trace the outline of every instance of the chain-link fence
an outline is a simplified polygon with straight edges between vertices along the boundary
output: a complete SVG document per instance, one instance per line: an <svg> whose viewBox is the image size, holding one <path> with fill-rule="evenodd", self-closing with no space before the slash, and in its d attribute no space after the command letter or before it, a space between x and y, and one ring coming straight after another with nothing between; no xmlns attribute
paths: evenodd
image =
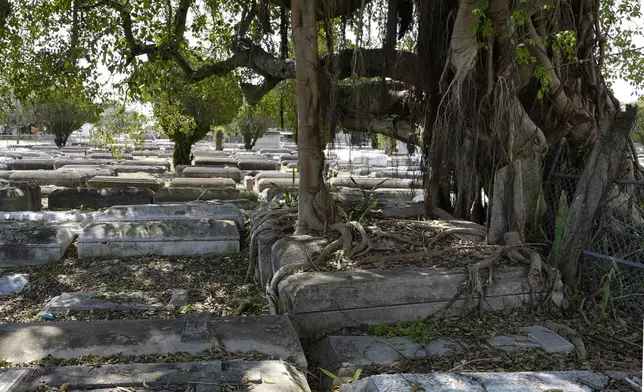
<svg viewBox="0 0 644 392"><path fill-rule="evenodd" d="M581 289L595 298L603 310L618 309L640 319L644 313L644 181L632 180L618 180L604 199L594 220L593 233L580 262ZM547 207L542 224L542 234L548 242L555 243L563 233L568 208L574 197L579 175L559 172L567 170L563 167L551 171L544 190L544 197Z"/></svg>

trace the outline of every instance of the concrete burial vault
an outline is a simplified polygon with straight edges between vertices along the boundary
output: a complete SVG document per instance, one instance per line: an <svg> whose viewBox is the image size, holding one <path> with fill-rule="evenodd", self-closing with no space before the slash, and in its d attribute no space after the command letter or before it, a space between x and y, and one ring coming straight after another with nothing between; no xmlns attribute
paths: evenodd
<svg viewBox="0 0 644 392"><path fill-rule="evenodd" d="M219 347L227 352L248 353L255 351L267 355L293 360L297 365L306 367L307 362L297 337L287 316L252 316L240 318L213 318L205 314L189 313L180 318L160 320L120 320L77 322L37 323L21 323L0 325L0 358L16 364L38 360L49 355L60 358L76 358L88 355L106 356L121 353L125 356L159 354L174 352L197 353L211 348L215 350Z"/></svg>
<svg viewBox="0 0 644 392"><path fill-rule="evenodd" d="M95 222L109 222L126 221L143 222L141 221L200 219L206 218L210 219L227 220L231 220L236 223L239 230L243 230L244 226L243 216L241 210L236 206L232 204L224 204L212 202L192 202L190 203L160 204L130 205L124 206L114 206L109 208L95 218Z"/></svg>
<svg viewBox="0 0 644 392"><path fill-rule="evenodd" d="M345 327L358 326L364 324L374 325L384 322L390 323L405 320L415 320L433 315L443 310L456 294L468 277L468 273L463 270L450 270L431 268L411 268L403 270L373 270L337 272L309 272L292 275L279 283L279 294L285 309L290 315L299 334L305 337L312 337L319 333L332 332ZM490 287L484 300L479 302L482 309L490 311L500 311L524 306L530 299L530 288L526 279L528 272L527 267L508 267L495 269L495 284ZM459 298L447 308L446 315L458 315L467 313L479 305L478 296L468 301Z"/></svg>
<svg viewBox="0 0 644 392"><path fill-rule="evenodd" d="M61 259L76 236L75 232L78 230L78 225L70 223L33 221L21 220L23 221L0 221L0 267L35 266L44 264Z"/></svg>
<svg viewBox="0 0 644 392"><path fill-rule="evenodd" d="M155 221L95 222L87 225L78 238L78 257L82 259L95 258L113 258L152 255L199 255L211 253L223 254L228 253L237 253L240 249L240 235L236 222L231 220L203 219L173 219L175 220Z"/></svg>

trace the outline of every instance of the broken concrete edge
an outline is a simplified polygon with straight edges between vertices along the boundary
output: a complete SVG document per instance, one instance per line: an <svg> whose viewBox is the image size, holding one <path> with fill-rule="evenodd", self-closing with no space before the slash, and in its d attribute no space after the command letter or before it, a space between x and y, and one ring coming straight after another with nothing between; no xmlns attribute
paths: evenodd
<svg viewBox="0 0 644 392"><path fill-rule="evenodd" d="M0 228L6 230L14 227L22 231L15 231L15 235L24 233L26 229L35 225L44 230L39 238L40 242L35 242L33 236L24 240L16 238L4 238L0 237L0 267L11 267L34 266L42 265L51 262L61 260L69 247L77 237L80 230L80 225L68 222L61 223L51 222L17 221L5 221L0 224Z"/></svg>
<svg viewBox="0 0 644 392"><path fill-rule="evenodd" d="M291 362L303 369L308 366L302 347L288 316L252 316L237 318L213 318L209 314L189 312L180 318L171 319L120 320L46 323L21 323L0 325L0 360L15 364L26 363L39 360L50 355L56 358L77 358L88 355L107 356L118 354L126 356L136 356L180 352L197 353L208 349L233 353L249 353L256 352Z"/></svg>
<svg viewBox="0 0 644 392"><path fill-rule="evenodd" d="M598 391L604 389L608 384L610 380L609 376L600 372L583 370L573 370L571 371L532 372L485 373L481 372L456 372L450 373L444 372L428 374L416 374L412 373L386 374L371 376L341 386L340 392L369 392L398 390L402 391L413 386L418 390L425 390L435 392L444 392L458 390L480 392L491 390L500 391L554 391L579 392Z"/></svg>
<svg viewBox="0 0 644 392"><path fill-rule="evenodd" d="M297 392L310 392L304 373L287 362L276 360L254 361L229 361L211 360L213 361L173 363L146 363L118 364L107 366L94 366L96 365L0 369L0 392L19 392L36 390L44 386L60 389L66 384L66 390L100 389L118 386L140 387L163 386L200 382L215 387L228 385L236 387L247 385L252 389L261 391L261 385L271 385L271 389L286 390Z"/></svg>
<svg viewBox="0 0 644 392"><path fill-rule="evenodd" d="M188 295L187 290L181 289L173 289L171 297L167 304L157 302L145 301L157 296L160 293L148 292L116 293L76 292L67 292L54 297L45 306L38 315L51 314L56 315L63 314L69 311L115 310L134 309L168 309L172 310L180 308L188 304Z"/></svg>
<svg viewBox="0 0 644 392"><path fill-rule="evenodd" d="M470 344L460 342L444 337L430 337L427 341L417 342L403 336L387 338L369 335L328 335L314 346L309 353L310 364L315 368L325 369L344 381L351 381L356 371L366 366L376 365L389 366L403 359L415 359L442 358L470 348ZM488 339L488 343L497 349L512 353L524 350L541 349L547 352L566 355L572 351L565 345L572 345L552 331L539 326L521 328L521 330L535 330L539 333L553 334L557 336L548 336L548 340L556 343L554 348L552 344L544 344L526 336L507 336L499 335ZM330 390L335 381L331 378L325 377L324 373L320 372L322 390ZM500 341L505 344L500 346L493 341Z"/></svg>

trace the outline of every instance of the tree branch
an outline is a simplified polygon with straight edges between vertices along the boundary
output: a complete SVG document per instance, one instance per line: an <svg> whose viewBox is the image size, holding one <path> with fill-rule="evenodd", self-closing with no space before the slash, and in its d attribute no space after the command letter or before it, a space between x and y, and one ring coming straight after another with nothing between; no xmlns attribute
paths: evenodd
<svg viewBox="0 0 644 392"><path fill-rule="evenodd" d="M181 0L178 8L175 15L174 32L174 37L175 41L174 44L178 46L178 45L183 39L186 26L187 15L189 8L192 3L192 0Z"/></svg>
<svg viewBox="0 0 644 392"><path fill-rule="evenodd" d="M532 22L528 19L527 26L529 35L534 40L535 45L528 45L529 51L543 67L551 79L548 83L548 87L549 91L548 95L553 101L556 110L560 117L565 119L574 126L576 126L593 121L590 115L584 108L576 108L564 90L561 82L558 77L550 60L541 38L536 31Z"/></svg>
<svg viewBox="0 0 644 392"><path fill-rule="evenodd" d="M361 8L362 4L368 3L372 0L327 0L318 2L316 11L318 19L322 20L325 18L335 18L344 15L348 15ZM291 9L291 0L270 0L273 4Z"/></svg>
<svg viewBox="0 0 644 392"><path fill-rule="evenodd" d="M260 102L262 98L278 85L281 79L277 78L272 78L268 77L261 84L257 85L250 83L241 83L241 89L244 96L249 104L256 104Z"/></svg>

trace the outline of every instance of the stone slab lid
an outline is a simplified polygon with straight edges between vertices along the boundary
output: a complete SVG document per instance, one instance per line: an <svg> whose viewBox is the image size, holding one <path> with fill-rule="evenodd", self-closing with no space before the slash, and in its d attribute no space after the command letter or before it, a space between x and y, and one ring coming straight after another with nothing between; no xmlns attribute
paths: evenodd
<svg viewBox="0 0 644 392"><path fill-rule="evenodd" d="M239 233L236 223L231 220L205 219L198 220L192 219L183 220L151 221L135 222L131 221L121 222L98 222L87 225L79 237L79 242L85 243L111 241L132 242L185 241L189 240L210 241L239 240Z"/></svg>

